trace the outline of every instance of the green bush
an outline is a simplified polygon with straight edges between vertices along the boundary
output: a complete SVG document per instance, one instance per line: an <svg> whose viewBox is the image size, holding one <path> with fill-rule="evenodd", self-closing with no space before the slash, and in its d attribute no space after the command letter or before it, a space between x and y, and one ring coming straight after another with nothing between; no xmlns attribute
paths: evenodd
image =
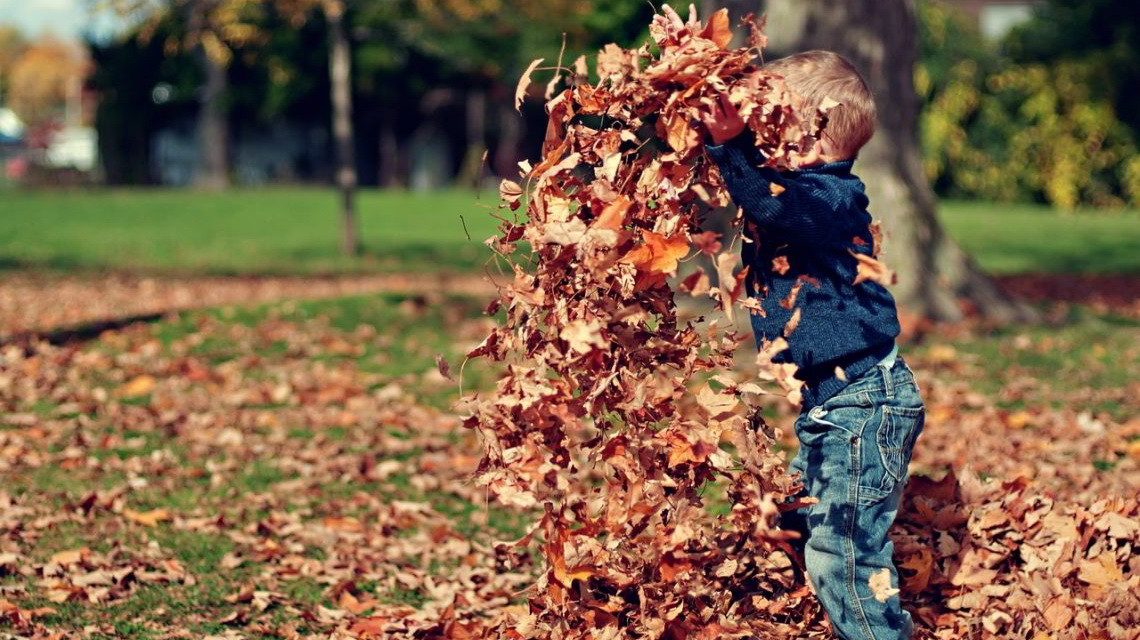
<svg viewBox="0 0 1140 640"><path fill-rule="evenodd" d="M1039 201L1063 208L1098 207L1140 206L1140 164L1133 130L1119 119L1111 96L1099 88L1113 85L1112 68L1096 57L1018 63L1005 56L993 45L983 40L972 20L941 0L925 0L920 9L922 53L916 76L916 86L924 104L921 120L925 169L936 189L943 196L991 199L1001 201Z"/></svg>

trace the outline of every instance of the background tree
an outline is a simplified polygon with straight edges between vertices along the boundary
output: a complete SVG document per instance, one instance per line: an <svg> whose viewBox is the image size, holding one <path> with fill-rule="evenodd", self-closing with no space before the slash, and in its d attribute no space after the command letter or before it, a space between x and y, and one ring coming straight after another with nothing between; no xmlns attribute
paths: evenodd
<svg viewBox="0 0 1140 640"><path fill-rule="evenodd" d="M344 0L323 0L322 6L328 27L329 39L329 70L332 111L332 127L335 150L336 166L335 179L341 195L342 241L342 252L347 255L355 255L359 250L358 232L354 200L357 178L355 162L352 111L352 92L351 49L346 24L346 8Z"/></svg>
<svg viewBox="0 0 1140 640"><path fill-rule="evenodd" d="M1134 0L1048 0L1038 6L1033 19L1013 29L1002 45L1012 60L1021 63L1069 61L1083 62L1098 69L1096 81L1090 84L1100 97L1110 98L1115 104L1117 115L1136 131L1140 131L1140 13Z"/></svg>
<svg viewBox="0 0 1140 640"><path fill-rule="evenodd" d="M161 2L146 0L114 0L111 4L118 13L140 21L142 25L141 34L145 40L159 32L158 26L170 18L176 28L166 31L164 43L167 53L172 55L180 51L190 52L198 63L202 74L202 83L198 93L200 105L197 128L201 166L196 178L199 187L210 190L224 189L230 185L230 134L226 103L228 83L227 70L236 49L263 39L265 35L256 28L256 21L264 8L264 3L254 0L165 0Z"/></svg>
<svg viewBox="0 0 1140 640"><path fill-rule="evenodd" d="M963 318L964 305L993 320L1006 321L1031 317L1031 310L1008 296L947 236L936 218L936 201L922 166L918 135L919 102L914 88L914 71L918 53L916 12L913 0L882 2L874 0L767 0L770 26L771 50L776 55L817 48L833 49L851 60L866 77L876 98L878 113L876 135L861 152L858 169L867 186L875 217L882 219L889 238L885 258L901 275L894 294L909 313L949 322Z"/></svg>
<svg viewBox="0 0 1140 640"><path fill-rule="evenodd" d="M1083 10L1067 20L1063 38L1057 36L1057 5L1068 5L1067 0L1041 5L1041 12L1001 41L983 37L976 19L945 0L922 0L920 7L920 59L915 83L922 102L921 133L925 170L939 196L1002 201L1036 201L1068 209L1087 206L1111 208L1140 204L1140 160L1136 153L1135 112L1128 110L1137 90L1127 79L1136 65L1135 48L1119 32L1127 32L1128 15L1115 16L1106 10L1097 20ZM1096 8L1120 3L1093 2L1081 4Z"/></svg>
<svg viewBox="0 0 1140 640"><path fill-rule="evenodd" d="M27 40L19 29L13 26L5 25L0 25L0 101L8 95L8 84L12 66L27 46Z"/></svg>
<svg viewBox="0 0 1140 640"><path fill-rule="evenodd" d="M13 46L12 49L18 51L3 74L7 88L6 98L10 106L25 122L32 124L46 121L60 114L69 100L77 101L89 66L89 61L82 49L47 35L19 49Z"/></svg>

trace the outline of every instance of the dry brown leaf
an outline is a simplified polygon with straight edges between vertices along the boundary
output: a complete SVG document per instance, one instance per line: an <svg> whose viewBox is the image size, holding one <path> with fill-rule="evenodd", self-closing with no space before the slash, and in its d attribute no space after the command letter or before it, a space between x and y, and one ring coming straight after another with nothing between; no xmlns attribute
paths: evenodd
<svg viewBox="0 0 1140 640"><path fill-rule="evenodd" d="M516 111L521 112L521 106L527 90L531 82L531 75L536 68L543 62L544 58L539 58L532 61L523 72L516 87L514 99Z"/></svg>

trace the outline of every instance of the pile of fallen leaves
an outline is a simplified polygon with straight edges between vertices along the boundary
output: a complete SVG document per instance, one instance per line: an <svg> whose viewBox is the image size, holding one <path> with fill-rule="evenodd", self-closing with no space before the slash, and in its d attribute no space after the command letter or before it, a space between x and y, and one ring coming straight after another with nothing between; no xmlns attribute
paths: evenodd
<svg viewBox="0 0 1140 640"><path fill-rule="evenodd" d="M652 42L632 51L609 45L597 56L598 83L588 83L584 58L574 63L567 88L556 94L557 74L546 91L550 119L540 164L521 163L524 183L502 182L503 208L516 212L487 243L513 268L514 280L487 311L505 310L506 322L469 354L507 363L494 394L464 399L465 425L480 431L485 449L478 480L503 504L536 509L540 516L516 547L538 546L546 566L522 611L510 611L498 629L516 638L809 636L828 633L817 606L776 522L797 487L773 446L773 431L758 415L766 390L733 372L733 351L745 339L731 324L734 306L758 313L756 301L741 295L746 271L733 274L735 241L699 230L703 211L729 202L719 174L702 150L698 115L723 93L739 108L769 165L780 169L812 143L827 114L799 121L779 80L754 66L765 37L751 18L749 47L731 50L728 17L723 10L702 24L692 12L687 22L667 8L650 26ZM1127 614L1140 604L1132 550L1138 542L1136 500L1106 500L1083 508L1032 495L1023 481L961 491L952 476L933 495L920 487L908 503L899 550L908 594L920 594L919 623L948 637L1058 632L1058 637L1131 637ZM674 286L683 293L712 297L728 319L679 321L670 278L695 251L709 255L717 266L716 287L700 268ZM791 366L771 363L783 341L762 348L758 361L761 379L776 382L794 403L799 397ZM723 516L708 508L706 492L714 485L722 489L732 509ZM518 86L520 98L542 60L533 62Z"/></svg>
<svg viewBox="0 0 1140 640"><path fill-rule="evenodd" d="M1134 639L1140 636L1140 500L1136 496L1100 498L1087 505L1073 504L1048 493L1033 492L1025 476L1002 482L983 483L969 473L958 479L952 471L937 483L922 477L912 478L893 536L905 600L917 617L919 625L938 638L1033 638L1037 640L1091 638Z"/></svg>
<svg viewBox="0 0 1140 640"><path fill-rule="evenodd" d="M374 306L398 308L378 332L373 325L339 328L288 303L247 324L200 313L157 325L138 324L105 333L97 341L56 346L44 343L0 347L0 636L201 638L206 637L400 637L453 634L490 616L533 579L530 566L506 571L491 542L523 530L510 514L487 514L484 491L467 482L477 463L475 435L462 429L455 415L426 405L418 394L449 393L454 385L437 372L431 348L400 336L406 327L446 320L450 339L462 350L476 345L489 326L473 302L428 305L413 298Z"/></svg>

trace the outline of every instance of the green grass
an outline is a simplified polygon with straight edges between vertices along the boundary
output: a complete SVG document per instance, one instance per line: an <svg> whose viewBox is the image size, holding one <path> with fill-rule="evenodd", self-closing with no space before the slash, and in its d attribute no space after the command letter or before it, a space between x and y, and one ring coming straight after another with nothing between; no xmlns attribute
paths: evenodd
<svg viewBox="0 0 1140 640"><path fill-rule="evenodd" d="M358 198L363 257L348 260L339 254L339 223L335 193L329 189L277 188L212 194L181 190L5 191L0 197L0 268L103 269L206 273L342 273L346 272L471 270L484 263L490 252L481 244L497 226L488 209L498 198L492 190L481 193L481 205L472 191L447 190L430 193L364 190ZM1140 216L1134 211L1063 213L1041 206L951 201L943 203L940 216L948 231L986 268L997 273L1038 272L1099 273L1140 271Z"/></svg>
<svg viewBox="0 0 1140 640"><path fill-rule="evenodd" d="M1124 421L1137 410L1133 402L1122 404L1114 400L1096 401L1084 397L1087 390L1106 391L1127 389L1140 369L1140 321L1108 314L1097 314L1075 306L1061 325L1016 325L981 331L976 335L963 335L952 341L929 341L916 347L915 354L923 357L933 349L950 346L974 364L974 375L964 377L975 390L995 398L995 405L1003 408L1020 409L1028 405L1104 412ZM1032 393L1012 401L1001 400L1002 391L1027 380L1037 383Z"/></svg>
<svg viewBox="0 0 1140 640"><path fill-rule="evenodd" d="M1011 205L971 202L943 202L939 217L949 233L987 270L994 273L1140 273L1140 215L1135 211L1095 211L1068 213L1033 205Z"/></svg>
<svg viewBox="0 0 1140 640"><path fill-rule="evenodd" d="M214 194L178 190L6 191L0 197L0 268L113 269L216 273L312 273L415 269L467 269L484 261L489 252L481 243L493 232L496 222L470 191L444 191L427 194L398 191L362 191L358 199L359 225L364 254L360 259L349 260L339 255L339 215L333 190L282 188L261 190L239 190ZM498 195L487 191L480 196L493 204Z"/></svg>

